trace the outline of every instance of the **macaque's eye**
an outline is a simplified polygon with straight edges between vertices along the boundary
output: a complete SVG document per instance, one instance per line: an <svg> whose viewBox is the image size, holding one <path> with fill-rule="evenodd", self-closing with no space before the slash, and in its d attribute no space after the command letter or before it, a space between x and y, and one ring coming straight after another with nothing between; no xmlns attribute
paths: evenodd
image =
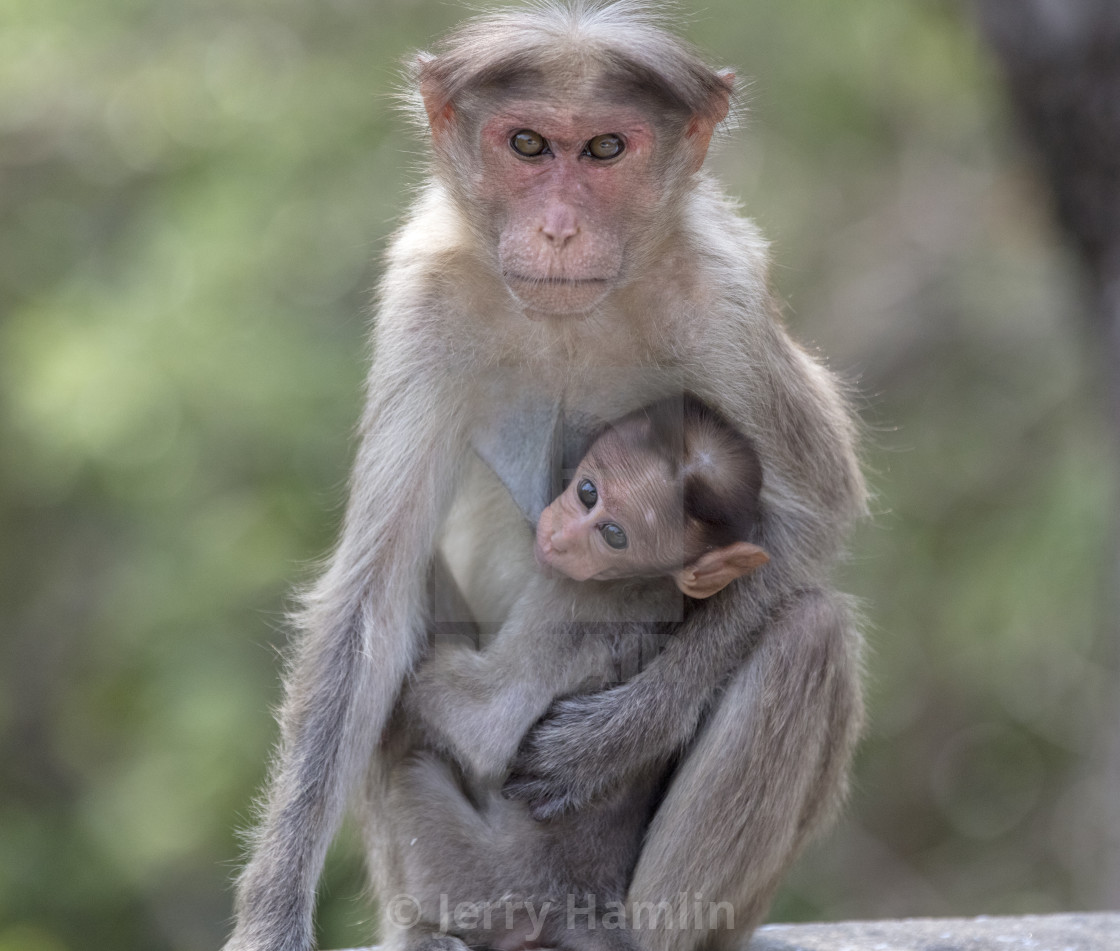
<svg viewBox="0 0 1120 951"><path fill-rule="evenodd" d="M615 134L604 134L591 139L585 147L585 153L597 159L608 159L616 157L624 151L625 146L621 138Z"/></svg>
<svg viewBox="0 0 1120 951"><path fill-rule="evenodd" d="M619 550L625 549L628 545L628 539L623 529L615 523L605 523L598 528L603 538L607 545L614 549Z"/></svg>
<svg viewBox="0 0 1120 951"><path fill-rule="evenodd" d="M591 481L585 478L578 483L577 490L577 495L581 503L589 510L593 509L598 500L598 496L597 489Z"/></svg>
<svg viewBox="0 0 1120 951"><path fill-rule="evenodd" d="M523 129L513 134L510 141L511 146L515 152L524 157L532 157L537 156L545 152L547 148L547 143L541 135L531 130Z"/></svg>

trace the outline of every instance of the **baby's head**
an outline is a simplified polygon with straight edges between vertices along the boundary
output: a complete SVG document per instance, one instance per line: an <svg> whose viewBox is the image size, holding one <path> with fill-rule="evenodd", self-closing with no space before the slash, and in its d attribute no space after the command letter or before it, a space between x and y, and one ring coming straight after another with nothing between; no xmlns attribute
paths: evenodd
<svg viewBox="0 0 1120 951"><path fill-rule="evenodd" d="M750 440L707 404L688 394L678 398L668 398L627 416L598 436L580 463L570 484L541 515L536 534L536 557L544 565L577 580L671 575L685 594L698 599L709 596L770 560L765 552L750 540L758 528L762 474L758 456Z"/></svg>

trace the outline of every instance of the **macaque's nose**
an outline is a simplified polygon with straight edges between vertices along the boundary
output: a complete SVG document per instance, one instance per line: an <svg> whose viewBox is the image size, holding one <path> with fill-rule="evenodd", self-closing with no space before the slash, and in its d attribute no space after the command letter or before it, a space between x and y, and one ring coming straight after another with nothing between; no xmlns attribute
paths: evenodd
<svg viewBox="0 0 1120 951"><path fill-rule="evenodd" d="M563 523L558 519L554 519L552 523L549 538L550 543L552 550L558 554L565 554L570 544L570 539L563 529Z"/></svg>
<svg viewBox="0 0 1120 951"><path fill-rule="evenodd" d="M574 211L568 206L562 203L554 203L546 209L540 229L541 234L554 246L560 249L579 233L579 225Z"/></svg>
<svg viewBox="0 0 1120 951"><path fill-rule="evenodd" d="M559 553L564 553L574 548L583 532L583 519L574 516L558 514L554 519L552 523L551 543L553 550Z"/></svg>

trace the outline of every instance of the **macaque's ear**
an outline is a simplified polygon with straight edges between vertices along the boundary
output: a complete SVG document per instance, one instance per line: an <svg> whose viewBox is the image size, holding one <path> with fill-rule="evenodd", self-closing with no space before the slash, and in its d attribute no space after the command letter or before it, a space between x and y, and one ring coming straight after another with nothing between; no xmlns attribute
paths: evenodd
<svg viewBox="0 0 1120 951"><path fill-rule="evenodd" d="M446 91L434 74L435 57L431 54L422 52L417 56L418 64L417 73L419 90L427 113L431 130L434 137L439 138L451 131L454 117L454 110L446 95Z"/></svg>
<svg viewBox="0 0 1120 951"><path fill-rule="evenodd" d="M707 552L693 563L676 572L674 577L679 588L687 596L698 599L703 599L712 596L737 578L748 574L770 561L769 555L761 547L745 542L737 542L730 545Z"/></svg>
<svg viewBox="0 0 1120 951"><path fill-rule="evenodd" d="M730 97L734 87L735 73L730 70L724 70L717 73L723 88L713 91L708 109L702 114L694 115L686 130L686 137L689 141L692 155L691 171L698 171L703 164L713 134L717 125L727 117L730 107Z"/></svg>

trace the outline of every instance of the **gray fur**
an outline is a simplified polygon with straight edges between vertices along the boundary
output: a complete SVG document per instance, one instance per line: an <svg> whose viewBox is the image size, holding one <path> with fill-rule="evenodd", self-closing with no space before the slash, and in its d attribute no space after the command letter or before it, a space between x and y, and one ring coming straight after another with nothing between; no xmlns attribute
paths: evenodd
<svg viewBox="0 0 1120 951"><path fill-rule="evenodd" d="M854 450L856 427L834 377L789 339L767 288L767 247L755 227L682 157L664 160L665 198L655 207L633 209L637 240L620 285L581 319L528 320L497 271L493 229L472 203L468 175L474 147L462 138L437 155L433 174L389 252L375 327L367 403L341 538L322 577L304 596L281 715L281 738L248 863L239 881L236 926L227 951L308 951L316 883L331 838L349 801L365 816L371 875L382 899L402 876L402 856L393 832L394 768L413 742L396 706L402 686L430 638L429 568L440 543L473 611L481 604L498 626L521 593L531 540L522 515L470 447L475 433L493 431L484 395L498 372L524 380L525 403L552 402L571 420L619 416L664 394L687 389L719 409L754 441L766 474L759 542L772 556L765 570L725 590L687 617L656 660L618 688L564 701L530 736L514 766L519 792L563 814L639 777L653 763L684 755L641 848L628 896L636 909L694 894L735 906L734 926L705 931L664 927L636 932L645 951L739 946L761 918L782 874L808 835L837 805L860 719L859 638L844 600L829 591L829 573L853 521L864 512L865 490ZM583 3L559 9L581 39L542 94L557 97L628 62L646 63L689 104L698 86L687 78L707 69L636 10L638 6ZM465 107L499 101L502 90L460 66L441 79ZM495 60L518 14L470 27L472 49ZM713 684L726 686L711 709Z"/></svg>
<svg viewBox="0 0 1120 951"><path fill-rule="evenodd" d="M419 667L402 700L401 728L415 730L417 748L397 762L390 780L390 808L399 872L391 890L417 898L423 916L415 925L388 939L394 946L430 949L431 938L449 930L474 947L515 948L528 939L549 947L637 949L627 929L581 919L568 926L566 913L570 903L585 907L593 900L602 911L615 902L621 919L629 881L669 763L653 761L614 792L583 808L543 823L533 822L524 806L501 797L502 777L523 735L559 694L605 689L636 674L658 652L676 624L654 619L673 612L679 598L671 579L579 583L535 573L496 639L481 654L468 644L443 644ZM446 912L464 901L492 909L492 925L457 926ZM431 747L456 760L458 769L422 750Z"/></svg>
<svg viewBox="0 0 1120 951"><path fill-rule="evenodd" d="M436 643L406 687L400 706L399 730L415 732L415 748L394 766L389 803L400 876L392 890L415 898L421 917L392 941L395 946L438 951L449 932L471 947L517 950L528 942L553 948L639 950L629 926L625 900L644 836L670 774L672 753L653 757L616 787L579 808L535 823L524 806L501 797L502 781L523 737L559 696L602 691L637 677L700 602L682 600L669 568L657 576L576 583L555 572L533 572L504 625L486 651L477 651L474 640ZM712 520L738 518L742 541L758 514L760 483L757 458L747 444L731 444L731 431L721 420L694 410L681 431L660 431L654 451L649 430L617 428L611 450L660 472L685 464L700 443L711 454L704 480L737 485L738 491L707 513ZM674 533L682 514L671 488L658 501L651 534L666 538L668 564L679 565L685 540ZM433 574L440 579L442 612L467 616L454 583L439 561ZM709 684L705 704L710 710L721 684ZM451 913L465 903L472 913L464 918ZM452 759L458 768L431 755L432 749ZM647 561L629 563L639 576ZM628 475L641 478L641 464ZM645 412L665 412L665 404Z"/></svg>

